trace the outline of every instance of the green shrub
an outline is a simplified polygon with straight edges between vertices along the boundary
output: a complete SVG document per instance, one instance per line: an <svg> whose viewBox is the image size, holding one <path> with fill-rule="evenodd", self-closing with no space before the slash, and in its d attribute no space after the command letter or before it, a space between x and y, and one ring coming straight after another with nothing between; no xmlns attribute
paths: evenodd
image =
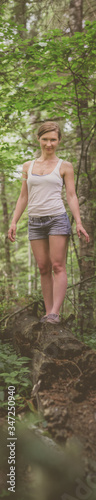
<svg viewBox="0 0 96 500"><path fill-rule="evenodd" d="M27 357L22 357L18 355L17 354L14 349L9 345L11 344L3 344L0 340L0 408L3 408L7 409L8 391L8 387L13 385L16 389L16 393L15 398L16 408L21 407L25 405L25 401L28 396L30 396L30 391L32 388L32 383L30 379L30 370L28 366L26 366L26 362L28 365L28 361L31 359Z"/></svg>

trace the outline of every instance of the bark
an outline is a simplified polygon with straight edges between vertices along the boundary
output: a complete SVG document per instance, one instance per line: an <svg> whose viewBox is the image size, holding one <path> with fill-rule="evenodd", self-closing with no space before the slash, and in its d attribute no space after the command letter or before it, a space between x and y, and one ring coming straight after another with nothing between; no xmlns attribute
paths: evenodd
<svg viewBox="0 0 96 500"><path fill-rule="evenodd" d="M20 2L17 0L15 0L14 7L14 12L16 20L16 24L20 23L20 24L24 25L25 29L26 27L26 0L21 0ZM22 36L22 32L21 30L21 34Z"/></svg>
<svg viewBox="0 0 96 500"><path fill-rule="evenodd" d="M72 34L74 34L74 32L78 31L82 31L82 25L83 9L83 0L71 0L70 3L70 17L69 24L71 31Z"/></svg>
<svg viewBox="0 0 96 500"><path fill-rule="evenodd" d="M31 295L31 249L30 242L28 242L28 295Z"/></svg>
<svg viewBox="0 0 96 500"><path fill-rule="evenodd" d="M12 271L10 255L10 246L8 238L8 231L9 227L8 220L8 211L6 195L5 188L5 177L3 172L1 175L1 198L3 213L4 232L5 240L5 251L6 267L6 271L8 287L8 294L11 295L12 275Z"/></svg>
<svg viewBox="0 0 96 500"><path fill-rule="evenodd" d="M78 320L80 327L80 332L82 337L84 332L88 334L92 330L94 325L93 314L94 309L93 292L93 287L91 281L89 286L89 280L87 283L87 278L94 276L95 271L94 266L94 227L93 214L92 201L93 189L91 169L90 147L91 141L90 136L86 140L86 138L90 132L90 125L87 118L87 108L88 110L87 96L83 99L78 97L78 93L79 83L78 79L73 75L76 96L78 119L77 135L80 139L79 148L77 144L77 157L79 157L79 164L77 176L76 190L79 197L81 218L83 226L84 226L90 237L90 243L86 245L86 241L83 235L80 241L80 257L79 261L80 267L80 276L81 282L79 290L79 305ZM74 34L74 32L82 30L83 12L83 0L71 0L70 5L70 26L71 34ZM84 123L84 119L88 126L83 126L82 123ZM85 283L82 284L82 280L86 279Z"/></svg>
<svg viewBox="0 0 96 500"><path fill-rule="evenodd" d="M82 222L90 236L90 242L86 246L86 241L84 237L80 240L80 274L81 282L79 290L79 321L81 336L83 335L83 331L92 333L90 332L93 330L94 322L93 314L94 312L94 296L93 281L87 281L87 278L94 276L95 272L94 253L94 222L93 218L92 197L92 193L91 184L88 178L84 177L82 178L82 174L86 172L86 152L83 156L82 167L82 171L81 178L79 182L79 197L85 197L85 202L80 209ZM86 279L86 282L82 284L82 279ZM90 167L90 158L89 156L88 161Z"/></svg>

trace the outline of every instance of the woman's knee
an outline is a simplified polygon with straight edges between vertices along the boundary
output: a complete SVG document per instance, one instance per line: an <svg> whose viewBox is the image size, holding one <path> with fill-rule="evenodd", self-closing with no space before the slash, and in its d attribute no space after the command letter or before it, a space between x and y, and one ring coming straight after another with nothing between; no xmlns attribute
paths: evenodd
<svg viewBox="0 0 96 500"><path fill-rule="evenodd" d="M52 268L55 274L57 274L61 272L66 272L65 262L64 264L59 263L61 262L56 261L54 263L53 261Z"/></svg>
<svg viewBox="0 0 96 500"><path fill-rule="evenodd" d="M45 262L41 262L38 264L39 270L41 275L50 274L51 274L52 270L52 267L51 262L47 262L43 263Z"/></svg>

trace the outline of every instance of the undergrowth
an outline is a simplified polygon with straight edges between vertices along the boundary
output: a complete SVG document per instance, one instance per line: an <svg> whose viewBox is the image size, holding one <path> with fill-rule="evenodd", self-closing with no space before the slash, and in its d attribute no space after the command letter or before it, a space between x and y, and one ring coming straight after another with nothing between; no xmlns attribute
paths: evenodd
<svg viewBox="0 0 96 500"><path fill-rule="evenodd" d="M7 410L8 400L8 388L11 384L11 386L15 386L16 391L15 402L16 408L17 410L21 408L22 409L26 404L26 400L29 396L30 398L30 393L32 389L32 382L30 378L30 370L28 366L26 366L30 360L30 358L26 357L22 357L18 355L17 354L13 348L8 343L4 344L0 341L0 407L4 412L4 409Z"/></svg>

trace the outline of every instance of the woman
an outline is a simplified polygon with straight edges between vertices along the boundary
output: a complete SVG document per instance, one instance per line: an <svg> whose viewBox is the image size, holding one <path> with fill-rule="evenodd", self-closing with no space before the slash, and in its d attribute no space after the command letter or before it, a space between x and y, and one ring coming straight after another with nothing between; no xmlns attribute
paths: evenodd
<svg viewBox="0 0 96 500"><path fill-rule="evenodd" d="M20 195L17 202L12 222L8 234L9 239L14 243L16 234L16 225L28 203L29 226L29 239L31 243L32 250L40 270L41 280L41 284L46 311L46 315L40 320L53 323L59 322L59 311L65 296L67 286L66 259L69 235L71 234L71 228L68 216L67 216L63 201L61 197L62 186L64 180L67 197L67 201L76 222L76 228L79 239L82 232L89 243L89 236L83 227L81 221L78 200L75 191L73 167L71 163L58 158L56 155L56 150L61 138L61 133L58 124L52 121L48 121L41 124L38 131L38 138L41 149L41 154L38 159L24 163L23 168L23 181ZM54 273L53 277L52 269Z"/></svg>

